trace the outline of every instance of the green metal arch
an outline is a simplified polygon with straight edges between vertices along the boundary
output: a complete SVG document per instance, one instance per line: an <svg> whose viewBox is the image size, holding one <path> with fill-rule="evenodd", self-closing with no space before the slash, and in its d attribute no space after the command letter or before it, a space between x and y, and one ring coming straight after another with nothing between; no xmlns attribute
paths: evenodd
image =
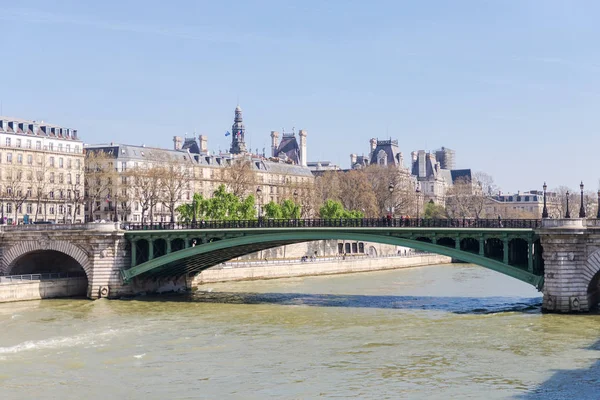
<svg viewBox="0 0 600 400"><path fill-rule="evenodd" d="M385 235L354 232L333 232L299 231L258 234L250 235L228 239L224 239L177 251L151 260L121 272L125 282L169 263L199 255L239 246L264 243L267 248L269 242L289 241L295 243L318 240L346 240L370 242L408 247L414 249L447 256L478 265L506 275L530 284L534 286L540 291L543 286L543 276L535 275L525 270L505 264L502 262L475 254L435 244L408 239Z"/></svg>

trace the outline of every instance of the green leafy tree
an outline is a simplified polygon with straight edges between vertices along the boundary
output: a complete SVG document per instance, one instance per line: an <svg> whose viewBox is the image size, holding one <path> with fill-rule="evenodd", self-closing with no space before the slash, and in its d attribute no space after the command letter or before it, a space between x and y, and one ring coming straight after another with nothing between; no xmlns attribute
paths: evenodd
<svg viewBox="0 0 600 400"><path fill-rule="evenodd" d="M319 211L319 216L324 219L354 219L363 218L364 214L360 211L356 210L345 210L340 202L329 199L322 206Z"/></svg>
<svg viewBox="0 0 600 400"><path fill-rule="evenodd" d="M279 219L283 218L283 216L282 207L278 204L272 201L268 202L263 208L264 215L266 218Z"/></svg>
<svg viewBox="0 0 600 400"><path fill-rule="evenodd" d="M196 221L205 220L248 220L255 219L255 197L250 195L243 199L241 199L232 193L227 192L225 185L220 185L210 199L205 199L201 194L194 194L192 203L182 204L177 209L179 216L179 221L187 223L191 222L195 219Z"/></svg>
<svg viewBox="0 0 600 400"><path fill-rule="evenodd" d="M436 204L432 201L431 201L426 204L423 214L423 218L428 219L442 219L447 218L447 214L445 208L441 205Z"/></svg>
<svg viewBox="0 0 600 400"><path fill-rule="evenodd" d="M280 206L282 214L282 218L287 219L299 219L301 214L301 207L292 200L287 199L282 202Z"/></svg>

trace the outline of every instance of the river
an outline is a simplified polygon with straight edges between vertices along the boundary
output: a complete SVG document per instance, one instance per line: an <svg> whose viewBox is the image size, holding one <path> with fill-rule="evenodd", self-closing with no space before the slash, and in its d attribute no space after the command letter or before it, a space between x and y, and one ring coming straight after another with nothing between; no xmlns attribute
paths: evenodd
<svg viewBox="0 0 600 400"><path fill-rule="evenodd" d="M540 313L541 295L528 285L480 267L465 265L447 265L356 274L210 284L193 294L137 298L123 301L49 300L0 304L0 399L305 399L450 399L599 399L600 391L600 315L569 316Z"/></svg>

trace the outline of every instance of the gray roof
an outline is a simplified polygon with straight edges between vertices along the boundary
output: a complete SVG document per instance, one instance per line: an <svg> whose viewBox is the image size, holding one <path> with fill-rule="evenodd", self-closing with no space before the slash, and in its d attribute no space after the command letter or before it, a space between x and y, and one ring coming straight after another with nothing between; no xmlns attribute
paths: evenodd
<svg viewBox="0 0 600 400"><path fill-rule="evenodd" d="M370 164L378 164L378 155L382 150L386 155L387 165L399 165L400 161L400 153L397 140L377 140L377 144L375 150L372 152L371 157Z"/></svg>

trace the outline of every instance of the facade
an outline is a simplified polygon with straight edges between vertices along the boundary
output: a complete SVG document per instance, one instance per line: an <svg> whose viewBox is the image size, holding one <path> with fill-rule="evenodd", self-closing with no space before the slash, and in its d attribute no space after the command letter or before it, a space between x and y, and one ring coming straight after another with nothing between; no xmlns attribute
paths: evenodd
<svg viewBox="0 0 600 400"><path fill-rule="evenodd" d="M236 106L230 153L212 154L208 149L208 140L206 136L184 138L177 136L173 137L173 149L150 148L142 146L118 144L86 146L86 151L110 154L109 171L114 169L116 177L101 176L99 184L97 179L89 179L90 187L88 192L94 199L87 206L86 219L91 220L115 220L137 222L171 222L171 208L190 202L195 192L209 198L221 183L229 186L231 182L231 169L237 164L245 163L250 166L253 175L247 185L247 194L253 193L257 198L257 211L271 200L278 203L287 198L307 196L310 189L314 182L314 178L309 168L302 165L306 144L306 131L300 130L300 141L299 145L294 134L284 134L284 141L274 149L274 156L268 158L248 153L244 141L245 130L240 107ZM149 206L145 193L149 190L140 186L146 182L138 176L152 169L153 165L171 165L170 181L159 190L171 193L171 201L174 190L169 190L169 186L179 186L177 193L177 201L173 204L160 199ZM110 178L112 183L107 186L106 181ZM180 185L176 184L178 180L182 181Z"/></svg>
<svg viewBox="0 0 600 400"><path fill-rule="evenodd" d="M75 130L47 123L0 116L0 199L1 223L13 224L46 221L57 223L74 223L83 222L84 166L83 144Z"/></svg>
<svg viewBox="0 0 600 400"><path fill-rule="evenodd" d="M455 169L455 151L444 147L434 152L428 152L421 150L411 152L411 163L408 169L404 166L403 154L399 151L398 140L380 140L373 138L370 141L370 150L367 156L363 155L351 154L351 169L357 169L371 165L388 166L392 165L410 174L414 180L419 199L424 204L429 201L439 204L445 205L447 189L459 180L472 181L471 169Z"/></svg>
<svg viewBox="0 0 600 400"><path fill-rule="evenodd" d="M526 192L513 194L505 194L499 193L496 195L488 197L485 207L485 213L489 216L499 215L503 218L524 218L522 217L538 218L542 215L543 207L543 192L538 190L531 190ZM547 209L556 210L560 205L560 200L556 192L546 192Z"/></svg>

